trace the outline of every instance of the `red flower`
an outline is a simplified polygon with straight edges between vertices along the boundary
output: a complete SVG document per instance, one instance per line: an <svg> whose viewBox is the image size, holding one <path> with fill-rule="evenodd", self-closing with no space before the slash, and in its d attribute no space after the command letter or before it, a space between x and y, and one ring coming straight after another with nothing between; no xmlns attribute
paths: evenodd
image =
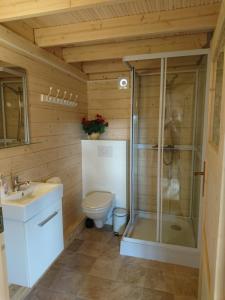
<svg viewBox="0 0 225 300"><path fill-rule="evenodd" d="M96 118L91 120L89 120L84 117L82 118L81 122L83 129L86 133L90 134L94 132L104 133L105 129L105 127L108 127L108 123L100 114L96 114Z"/></svg>

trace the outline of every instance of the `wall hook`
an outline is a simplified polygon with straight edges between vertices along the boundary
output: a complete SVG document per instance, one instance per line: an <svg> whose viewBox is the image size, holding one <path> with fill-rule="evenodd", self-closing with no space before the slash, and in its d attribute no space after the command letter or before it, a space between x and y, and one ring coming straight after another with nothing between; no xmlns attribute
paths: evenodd
<svg viewBox="0 0 225 300"><path fill-rule="evenodd" d="M64 91L63 98L63 100L65 100L67 93L67 91Z"/></svg>
<svg viewBox="0 0 225 300"><path fill-rule="evenodd" d="M50 85L49 90L48 97L50 97L51 96L53 87L51 86Z"/></svg>

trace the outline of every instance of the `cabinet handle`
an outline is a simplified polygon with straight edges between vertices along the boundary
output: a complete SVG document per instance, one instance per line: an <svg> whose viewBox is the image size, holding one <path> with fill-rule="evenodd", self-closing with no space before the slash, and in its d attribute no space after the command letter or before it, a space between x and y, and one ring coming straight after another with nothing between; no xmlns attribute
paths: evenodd
<svg viewBox="0 0 225 300"><path fill-rule="evenodd" d="M58 214L58 211L55 212L49 216L44 220L40 223L39 222L38 226L42 227L47 223Z"/></svg>

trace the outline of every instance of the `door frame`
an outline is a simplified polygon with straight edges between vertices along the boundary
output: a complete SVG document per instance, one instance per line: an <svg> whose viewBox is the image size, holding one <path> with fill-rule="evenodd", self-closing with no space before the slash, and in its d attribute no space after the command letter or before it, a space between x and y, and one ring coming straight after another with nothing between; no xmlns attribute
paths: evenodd
<svg viewBox="0 0 225 300"><path fill-rule="evenodd" d="M213 232L213 240L208 237L208 233L205 225L205 217L204 217L202 230L203 232L203 246L201 250L201 264L199 284L199 299L205 300L212 299L225 299L225 290L224 286L225 274L225 238L224 234L225 228L225 152L225 123L224 121L220 123L220 143L217 147L211 144L212 130L212 123L213 119L212 108L210 105L210 114L208 114L208 123L207 142L207 152L216 154L218 159L217 167L215 172L219 172L219 183L216 187L218 192L218 209L216 217L209 214L209 217L215 217L218 221L218 225ZM215 85L216 61L221 50L224 50L224 59L223 82L225 84L225 0L223 0L221 6L217 23L211 43L210 79L209 86L209 103L211 106L214 102L215 96L214 89ZM209 246L208 243L209 239L211 243L211 249L213 244L215 247L215 261L211 261L215 269L211 273L210 266ZM224 118L225 106L225 87L223 86L221 105L221 118ZM213 201L213 199L208 199L207 194L204 200L208 203ZM207 182L208 186L212 185L212 182ZM218 165L220 161L222 165Z"/></svg>

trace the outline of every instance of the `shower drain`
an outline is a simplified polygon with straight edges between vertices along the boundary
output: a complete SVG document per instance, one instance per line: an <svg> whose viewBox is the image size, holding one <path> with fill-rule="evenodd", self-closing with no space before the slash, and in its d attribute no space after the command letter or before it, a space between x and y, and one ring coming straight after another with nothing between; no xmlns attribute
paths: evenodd
<svg viewBox="0 0 225 300"><path fill-rule="evenodd" d="M172 224L174 225L171 225L171 229L178 231L181 231L182 229L182 227L176 224Z"/></svg>

